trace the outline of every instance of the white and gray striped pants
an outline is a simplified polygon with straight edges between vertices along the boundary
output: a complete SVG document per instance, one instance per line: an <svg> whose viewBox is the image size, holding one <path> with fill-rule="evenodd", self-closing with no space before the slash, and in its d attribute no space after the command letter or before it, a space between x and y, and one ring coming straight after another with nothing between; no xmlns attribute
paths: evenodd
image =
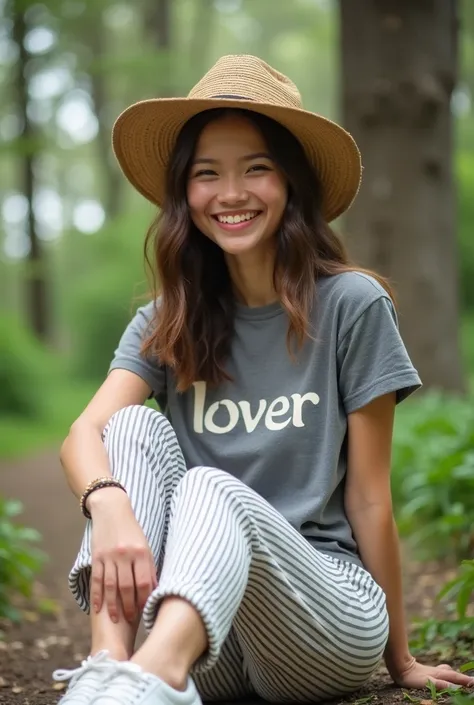
<svg viewBox="0 0 474 705"><path fill-rule="evenodd" d="M240 481L224 471L204 466L187 470L174 430L162 414L144 406L130 406L117 412L106 427L103 439L109 456L112 474L126 486L136 517L149 541L159 573L159 584L150 597L144 611L144 627L151 630L160 601L167 595L182 596L200 613L208 633L209 649L193 668L193 677L204 700L232 699L256 693L268 701L314 702L358 689L377 668L389 633L384 593L367 572L356 565L327 556L314 549L269 503ZM91 525L88 521L80 552L70 575L70 587L82 610L89 611L90 547Z"/></svg>

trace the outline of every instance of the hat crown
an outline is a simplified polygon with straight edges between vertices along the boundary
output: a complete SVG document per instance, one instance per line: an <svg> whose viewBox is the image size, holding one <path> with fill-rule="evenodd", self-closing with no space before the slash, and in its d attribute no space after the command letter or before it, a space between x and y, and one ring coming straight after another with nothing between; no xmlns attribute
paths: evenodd
<svg viewBox="0 0 474 705"><path fill-rule="evenodd" d="M287 77L257 57L249 55L227 55L219 59L216 63L192 89L188 95L189 99L210 99L217 98L240 99L270 104L292 108L302 109L302 103L300 94L295 84Z"/></svg>

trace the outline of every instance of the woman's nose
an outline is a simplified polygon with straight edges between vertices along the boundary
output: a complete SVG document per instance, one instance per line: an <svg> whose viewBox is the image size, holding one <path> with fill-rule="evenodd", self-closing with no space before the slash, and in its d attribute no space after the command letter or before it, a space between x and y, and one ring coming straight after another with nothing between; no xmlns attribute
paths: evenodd
<svg viewBox="0 0 474 705"><path fill-rule="evenodd" d="M217 200L222 204L234 205L246 202L248 199L248 195L241 180L236 178L229 178L221 181L221 187L217 196Z"/></svg>

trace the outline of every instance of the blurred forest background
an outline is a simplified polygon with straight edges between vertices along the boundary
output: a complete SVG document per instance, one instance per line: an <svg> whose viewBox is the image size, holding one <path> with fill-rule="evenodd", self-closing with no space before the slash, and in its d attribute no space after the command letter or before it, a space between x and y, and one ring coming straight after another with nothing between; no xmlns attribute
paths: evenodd
<svg viewBox="0 0 474 705"><path fill-rule="evenodd" d="M132 190L116 167L110 148L110 133L115 117L133 101L158 96L184 95L221 54L255 53L292 78L301 90L305 107L342 122L360 143L365 169L360 197L344 219L336 223L356 261L388 275L397 292L402 332L426 389L399 409L394 450L394 496L400 529L426 557L448 553L458 559L473 557L474 541L474 183L474 4L471 0L339 0L57 0L0 0L0 209L0 458L10 459L59 442L103 378L114 349L136 303L147 290L142 260L143 236L155 210Z"/></svg>

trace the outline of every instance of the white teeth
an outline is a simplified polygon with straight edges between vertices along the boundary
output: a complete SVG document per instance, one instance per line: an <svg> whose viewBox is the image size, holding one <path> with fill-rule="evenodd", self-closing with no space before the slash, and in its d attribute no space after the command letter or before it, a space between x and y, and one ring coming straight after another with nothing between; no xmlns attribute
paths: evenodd
<svg viewBox="0 0 474 705"><path fill-rule="evenodd" d="M259 213L255 212L248 212L240 215L231 216L233 215L227 216L218 215L217 218L219 222L224 223L231 224L235 224L252 219Z"/></svg>

